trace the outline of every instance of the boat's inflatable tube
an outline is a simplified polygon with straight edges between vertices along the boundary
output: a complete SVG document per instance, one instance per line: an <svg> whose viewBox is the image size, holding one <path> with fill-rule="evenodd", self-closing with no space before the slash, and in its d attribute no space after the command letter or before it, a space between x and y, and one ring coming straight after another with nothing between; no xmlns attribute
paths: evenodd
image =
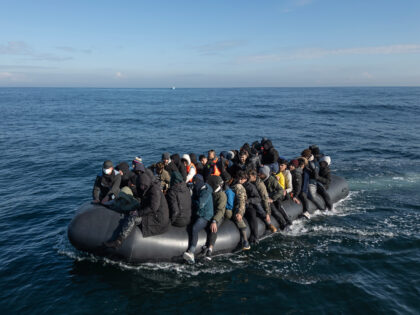
<svg viewBox="0 0 420 315"><path fill-rule="evenodd" d="M163 261L179 261L183 253L188 247L189 229L171 226L167 232L160 235L144 238L140 228L135 228L118 250L104 248L102 244L116 236L120 228L124 215L99 205L95 205L88 202L83 204L71 222L68 228L68 237L73 246L77 249L116 260L120 260L132 263ZM240 234L235 224L230 220L225 220L218 230L214 253L232 252L238 247L240 240ZM348 184L342 177L332 176L332 181L329 187L328 191L334 203L346 197L349 192ZM284 204L285 210L290 219L294 220L302 214L302 206L287 200ZM207 233L203 230L199 234L196 255L200 252L202 247L206 242ZM262 237L266 231L265 224L258 218L258 237ZM309 211L313 212L317 209L311 201ZM319 198L320 204L325 204L320 196L315 196ZM272 218L273 224L278 228L278 223Z"/></svg>

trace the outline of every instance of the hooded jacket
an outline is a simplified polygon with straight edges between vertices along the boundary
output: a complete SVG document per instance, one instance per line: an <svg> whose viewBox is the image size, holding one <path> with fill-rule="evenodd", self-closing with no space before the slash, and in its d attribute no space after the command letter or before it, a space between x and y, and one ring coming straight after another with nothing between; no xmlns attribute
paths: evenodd
<svg viewBox="0 0 420 315"><path fill-rule="evenodd" d="M185 226L189 224L191 219L191 195L189 190L185 182L183 182L181 174L178 172L173 172L171 180L171 185L166 195L167 200L170 211L170 216L172 225L176 226L181 227Z"/></svg>
<svg viewBox="0 0 420 315"><path fill-rule="evenodd" d="M213 204L213 196L212 198L213 189L207 184L205 184L201 175L196 175L194 178L193 201L198 216L203 218L209 221L212 219L214 213Z"/></svg>
<svg viewBox="0 0 420 315"><path fill-rule="evenodd" d="M179 154L174 154L170 156L172 163L174 163L176 166L178 170L181 174L183 178L184 182L186 180L187 174L186 168L183 162L182 162L180 157ZM170 172L169 172L170 174L172 173Z"/></svg>
<svg viewBox="0 0 420 315"><path fill-rule="evenodd" d="M136 185L136 174L130 170L129 166L127 162L122 162L116 166L116 170L121 171L124 173L121 175L121 179L120 188L127 186L131 188Z"/></svg>
<svg viewBox="0 0 420 315"><path fill-rule="evenodd" d="M261 164L265 165L269 165L277 162L279 155L277 151L273 146L271 140L265 140L263 144L263 150L261 160Z"/></svg>
<svg viewBox="0 0 420 315"><path fill-rule="evenodd" d="M303 171L302 169L298 167L291 172L292 176L293 189L292 191L293 197L297 197L300 195L302 188L302 175Z"/></svg>
<svg viewBox="0 0 420 315"><path fill-rule="evenodd" d="M270 175L267 180L263 181L266 186L267 192L269 196L273 201L277 201L278 199L282 200L283 198L283 190L278 181L277 178L272 175Z"/></svg>
<svg viewBox="0 0 420 315"><path fill-rule="evenodd" d="M92 194L94 200L99 200L104 197L112 195L117 196L119 192L120 188L121 180L121 176L118 171L114 170L110 175L107 175L102 172L96 178L93 189Z"/></svg>
<svg viewBox="0 0 420 315"><path fill-rule="evenodd" d="M182 157L182 159L187 161L188 166L186 169L187 175L185 180L187 183L191 182L193 178L197 173L197 172L196 168L194 164L190 164L192 163L189 155L188 154L184 154Z"/></svg>
<svg viewBox="0 0 420 315"><path fill-rule="evenodd" d="M319 172L317 179L325 188L327 190L331 181L331 172L329 167L328 165L325 167L320 167Z"/></svg>
<svg viewBox="0 0 420 315"><path fill-rule="evenodd" d="M169 209L165 197L160 189L160 184L152 179L147 173L140 173L137 178L137 190L141 197L141 206L138 212L142 218L141 227L144 237L161 234L167 230L169 226Z"/></svg>

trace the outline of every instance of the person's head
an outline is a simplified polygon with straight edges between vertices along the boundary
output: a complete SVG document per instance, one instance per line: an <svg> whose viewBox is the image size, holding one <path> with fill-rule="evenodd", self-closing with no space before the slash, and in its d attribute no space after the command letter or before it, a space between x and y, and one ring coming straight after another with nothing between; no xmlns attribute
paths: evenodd
<svg viewBox="0 0 420 315"><path fill-rule="evenodd" d="M127 174L129 171L129 166L127 162L121 162L121 163L117 165L115 169L122 175Z"/></svg>
<svg viewBox="0 0 420 315"><path fill-rule="evenodd" d="M319 162L320 166L320 167L324 168L330 165L331 163L331 158L328 156L323 156L320 160Z"/></svg>
<svg viewBox="0 0 420 315"><path fill-rule="evenodd" d="M273 147L271 140L266 140L265 142L264 140L263 147L264 151L266 151L271 150L269 149Z"/></svg>
<svg viewBox="0 0 420 315"><path fill-rule="evenodd" d="M133 170L135 174L145 173L145 168L143 163L137 163L135 166L135 168Z"/></svg>
<svg viewBox="0 0 420 315"><path fill-rule="evenodd" d="M208 160L206 156L202 154L202 155L199 156L199 160L203 166L204 165L207 164Z"/></svg>
<svg viewBox="0 0 420 315"><path fill-rule="evenodd" d="M143 195L147 192L152 184L152 180L149 176L149 175L143 172L144 173L139 173L138 178L137 185L137 189L140 194Z"/></svg>
<svg viewBox="0 0 420 315"><path fill-rule="evenodd" d="M215 159L216 155L216 152L213 150L209 150L208 153L208 160L212 160Z"/></svg>
<svg viewBox="0 0 420 315"><path fill-rule="evenodd" d="M282 172L286 170L287 168L287 162L288 164L287 160L280 158L279 157L278 163L279 167L279 171Z"/></svg>
<svg viewBox="0 0 420 315"><path fill-rule="evenodd" d="M311 157L312 153L313 152L309 149L306 149L301 152L301 156L307 159L309 159Z"/></svg>
<svg viewBox="0 0 420 315"><path fill-rule="evenodd" d="M176 184L183 182L183 178L180 172L176 171L172 171L170 175L170 185L173 186Z"/></svg>
<svg viewBox="0 0 420 315"><path fill-rule="evenodd" d="M239 172L238 170L236 177L236 181L241 184L244 184L247 180L248 179L247 174L245 171L240 170Z"/></svg>
<svg viewBox="0 0 420 315"><path fill-rule="evenodd" d="M298 168L299 168L303 169L308 163L307 159L303 157L300 157L298 160Z"/></svg>
<svg viewBox="0 0 420 315"><path fill-rule="evenodd" d="M248 177L250 182L255 182L257 178L257 172L254 170L250 170L248 173Z"/></svg>
<svg viewBox="0 0 420 315"><path fill-rule="evenodd" d="M193 163L195 166L197 163L197 158L195 153L191 153L189 154L190 158L192 164Z"/></svg>
<svg viewBox="0 0 420 315"><path fill-rule="evenodd" d="M104 175L111 175L113 171L113 165L112 161L108 160L104 162L103 165L102 171Z"/></svg>
<svg viewBox="0 0 420 315"><path fill-rule="evenodd" d="M299 163L297 159L294 159L290 161L289 164L289 170L293 171L295 169L299 166Z"/></svg>
<svg viewBox="0 0 420 315"><path fill-rule="evenodd" d="M316 156L320 154L320 150L318 146L316 145L313 145L309 146L309 148L310 149L312 154Z"/></svg>
<svg viewBox="0 0 420 315"><path fill-rule="evenodd" d="M162 154L162 162L165 164L163 165L168 165L170 161L170 154L167 152L166 152Z"/></svg>
<svg viewBox="0 0 420 315"><path fill-rule="evenodd" d="M264 182L270 175L270 168L266 165L264 166L259 169L258 175Z"/></svg>
<svg viewBox="0 0 420 315"><path fill-rule="evenodd" d="M216 191L218 188L223 186L223 181L221 177L220 176L212 175L207 179L207 184L214 190L212 191Z"/></svg>
<svg viewBox="0 0 420 315"><path fill-rule="evenodd" d="M187 166L191 164L191 160L189 155L188 154L184 154L182 157L181 161L183 162L185 166Z"/></svg>
<svg viewBox="0 0 420 315"><path fill-rule="evenodd" d="M165 166L163 162L159 162L155 164L155 169L156 173L160 175L160 173L161 175L164 169L164 165Z"/></svg>
<svg viewBox="0 0 420 315"><path fill-rule="evenodd" d="M239 155L239 158L240 162L244 164L246 161L248 157L248 152L244 150L245 151L241 151Z"/></svg>

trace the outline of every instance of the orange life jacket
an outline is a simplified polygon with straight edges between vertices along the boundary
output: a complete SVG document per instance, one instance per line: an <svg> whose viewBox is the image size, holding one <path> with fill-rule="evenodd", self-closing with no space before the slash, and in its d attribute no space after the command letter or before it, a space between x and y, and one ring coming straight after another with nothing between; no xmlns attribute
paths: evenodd
<svg viewBox="0 0 420 315"><path fill-rule="evenodd" d="M195 165L191 162L187 167L186 165L187 176L189 173L191 168L194 168L196 171L196 169ZM192 182L192 179L191 179L187 182Z"/></svg>
<svg viewBox="0 0 420 315"><path fill-rule="evenodd" d="M219 169L216 164L218 162L218 158L215 158L212 162L211 167L213 168L213 172L212 170L211 175L220 176L221 174L220 170Z"/></svg>

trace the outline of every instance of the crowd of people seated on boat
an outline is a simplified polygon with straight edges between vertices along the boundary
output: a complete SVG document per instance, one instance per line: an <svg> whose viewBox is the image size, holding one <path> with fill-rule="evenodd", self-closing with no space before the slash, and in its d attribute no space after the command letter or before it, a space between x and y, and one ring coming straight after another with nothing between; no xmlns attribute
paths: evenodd
<svg viewBox="0 0 420 315"><path fill-rule="evenodd" d="M330 168L331 158L321 153L317 145L313 145L301 152L301 157L288 161L280 156L270 140L265 138L260 142L256 141L250 145L246 142L239 150L223 151L217 156L214 150L208 151L207 156L201 154L198 160L194 153L184 155L163 153L160 161L146 168L139 156L132 161L131 170L128 163L122 162L115 167L110 160L104 162L101 174L97 176L93 190L93 203L101 204L125 214L120 233L115 238L103 244L109 248L119 248L135 226L140 226L144 237L164 233L171 225L181 227L191 225L189 245L182 257L189 262L193 262L198 240L198 233L205 228L208 232L208 239L203 251L206 258L210 259L216 242L218 230L225 220L233 220L240 232L242 250L249 250L251 245L257 243L257 217L261 218L270 232L275 233L278 229L270 222L273 216L279 224L279 228L284 230L291 222L282 204L288 199L303 206L303 215L308 217L308 200L313 201L319 210L324 207L315 197L317 193L323 197L327 209L332 209L332 202L327 190L331 180ZM248 223L251 231L249 240L246 231Z"/></svg>

